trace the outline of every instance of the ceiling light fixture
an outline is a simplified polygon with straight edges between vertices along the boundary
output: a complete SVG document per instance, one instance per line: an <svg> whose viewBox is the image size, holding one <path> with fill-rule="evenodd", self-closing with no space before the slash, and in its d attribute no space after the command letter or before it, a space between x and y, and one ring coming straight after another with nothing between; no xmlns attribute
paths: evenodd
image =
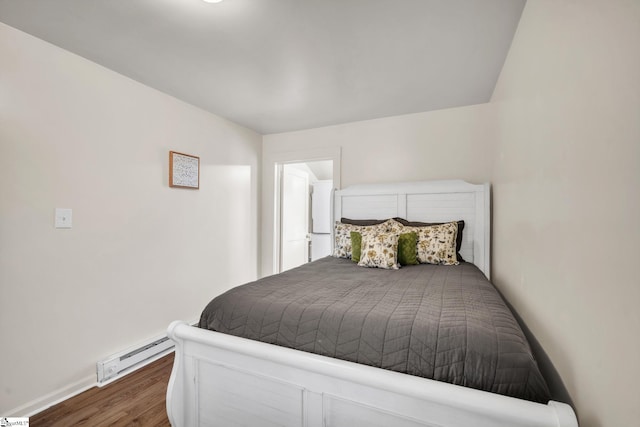
<svg viewBox="0 0 640 427"><path fill-rule="evenodd" d="M208 3L218 3L222 1L223 0L202 0Z"/></svg>

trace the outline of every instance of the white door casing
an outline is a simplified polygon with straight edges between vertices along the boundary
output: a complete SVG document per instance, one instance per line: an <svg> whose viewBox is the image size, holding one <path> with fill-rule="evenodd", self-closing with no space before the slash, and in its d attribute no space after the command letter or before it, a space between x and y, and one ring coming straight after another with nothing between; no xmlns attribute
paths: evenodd
<svg viewBox="0 0 640 427"><path fill-rule="evenodd" d="M279 272L280 268L280 251L279 247L281 234L280 227L281 190L280 181L280 172L283 166L290 163L302 163L312 161L333 160L333 182L334 188L341 189L341 148L329 146L320 148L286 151L268 151L264 152L262 175L263 179L262 200L262 232L260 278Z"/></svg>

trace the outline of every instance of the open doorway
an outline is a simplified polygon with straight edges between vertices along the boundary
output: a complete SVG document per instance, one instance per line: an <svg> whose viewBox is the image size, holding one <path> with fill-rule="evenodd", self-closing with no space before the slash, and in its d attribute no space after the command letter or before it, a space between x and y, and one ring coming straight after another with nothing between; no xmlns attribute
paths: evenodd
<svg viewBox="0 0 640 427"><path fill-rule="evenodd" d="M279 271L284 271L331 254L331 194L333 187L333 160L322 160L294 163L279 164L279 182L277 186L280 190L279 216L275 220L279 222Z"/></svg>

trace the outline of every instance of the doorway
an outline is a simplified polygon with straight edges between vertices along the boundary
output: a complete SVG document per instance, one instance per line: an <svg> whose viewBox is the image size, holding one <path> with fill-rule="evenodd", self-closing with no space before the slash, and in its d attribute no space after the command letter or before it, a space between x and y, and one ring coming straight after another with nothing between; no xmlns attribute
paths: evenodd
<svg viewBox="0 0 640 427"><path fill-rule="evenodd" d="M332 160L322 160L296 163L288 163L279 165L279 172L280 182L277 186L280 190L280 216L276 219L279 223L279 272L285 271L331 254L331 197L333 186L333 169L334 165Z"/></svg>

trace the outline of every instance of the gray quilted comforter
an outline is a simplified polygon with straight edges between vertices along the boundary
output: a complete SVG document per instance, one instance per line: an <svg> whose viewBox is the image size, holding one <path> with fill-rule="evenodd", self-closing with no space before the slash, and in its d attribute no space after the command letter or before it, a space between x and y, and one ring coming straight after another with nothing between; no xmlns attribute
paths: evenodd
<svg viewBox="0 0 640 427"><path fill-rule="evenodd" d="M549 401L549 392L521 329L495 288L474 264L462 263L457 266L420 265L403 267L399 270L385 270L359 267L349 260L327 257L292 270L232 289L211 301L202 313L200 327L238 336L391 370L543 403Z"/></svg>

